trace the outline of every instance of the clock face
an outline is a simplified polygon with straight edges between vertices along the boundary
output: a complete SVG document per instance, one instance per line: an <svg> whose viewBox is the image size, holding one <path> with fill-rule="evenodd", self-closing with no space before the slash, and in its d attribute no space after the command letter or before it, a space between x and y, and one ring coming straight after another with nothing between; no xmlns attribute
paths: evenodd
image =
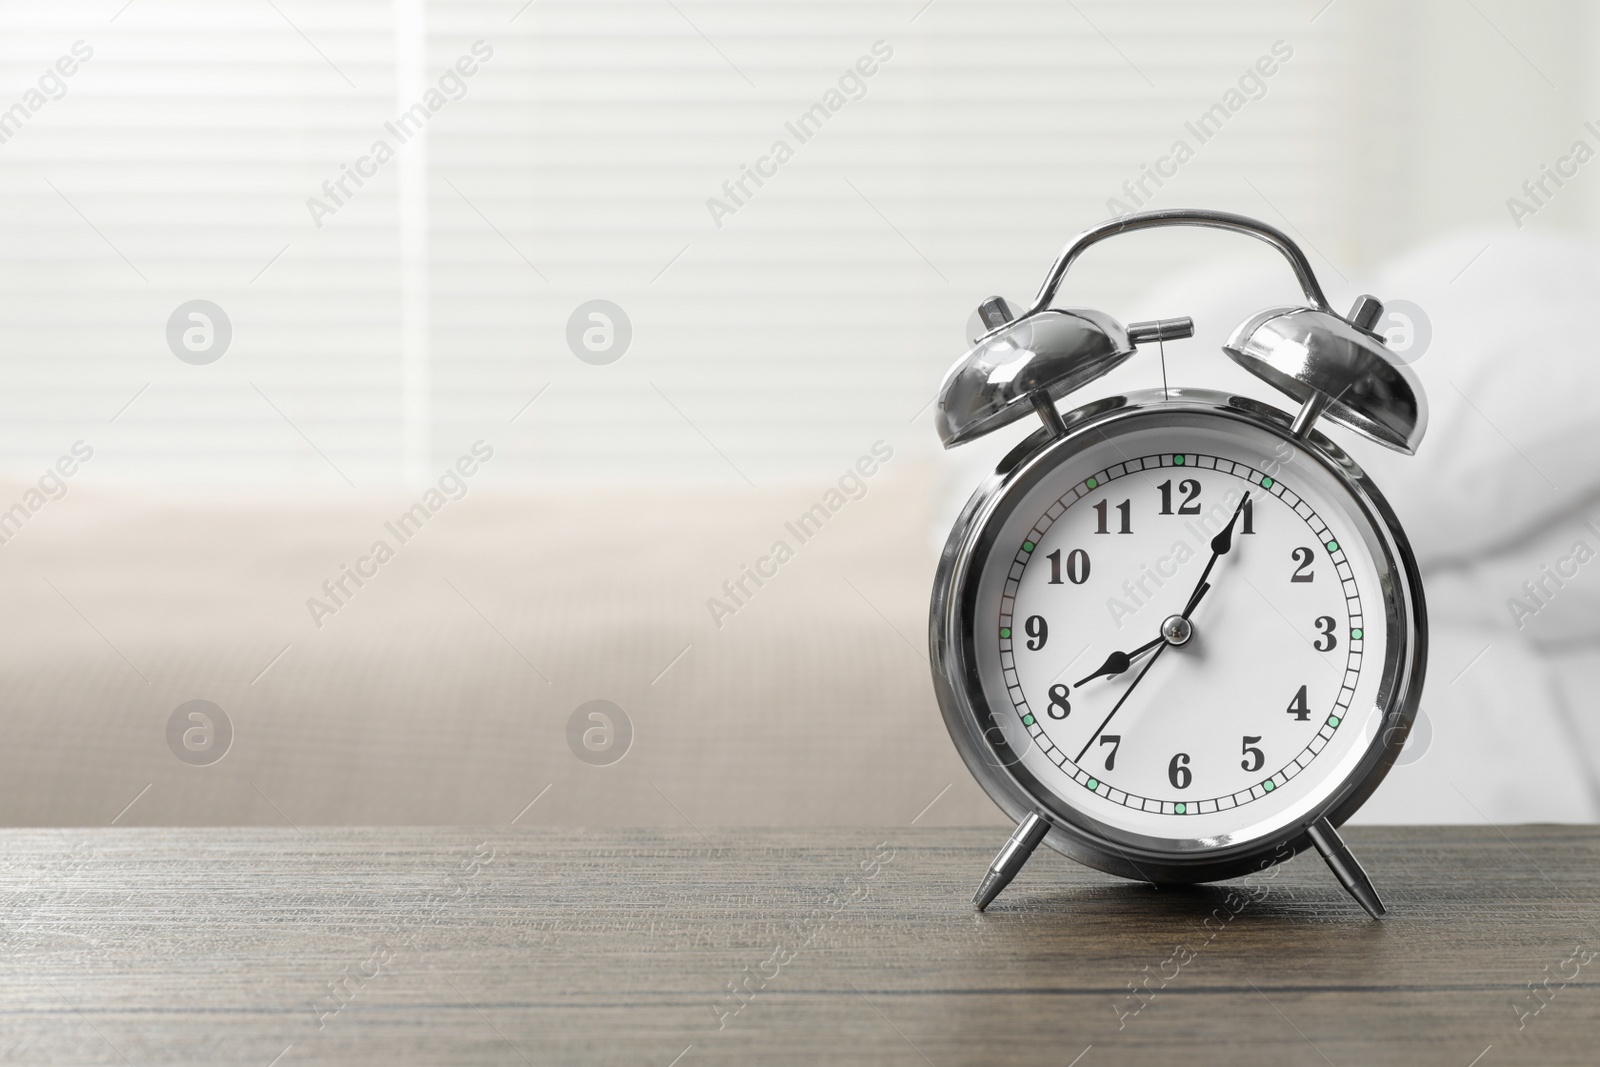
<svg viewBox="0 0 1600 1067"><path fill-rule="evenodd" d="M1374 743L1394 681L1388 678L1391 613L1381 575L1391 575L1384 538L1345 483L1301 446L1247 422L1194 414L1124 420L1087 433L1039 481L990 521L999 526L977 580L971 650L992 722L993 760L1084 826L1121 832L1150 847L1201 851L1265 837L1326 806Z"/></svg>

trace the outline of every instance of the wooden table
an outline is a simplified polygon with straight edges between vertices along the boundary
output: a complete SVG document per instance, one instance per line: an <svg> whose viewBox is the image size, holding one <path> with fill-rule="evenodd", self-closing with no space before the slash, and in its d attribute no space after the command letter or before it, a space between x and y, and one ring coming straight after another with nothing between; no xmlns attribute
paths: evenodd
<svg viewBox="0 0 1600 1067"><path fill-rule="evenodd" d="M1312 854L1245 890L1214 887L1162 891L1101 876L1043 850L987 915L975 915L967 900L998 842L994 830L583 832L531 829L153 829L4 831L5 944L0 956L0 1063L406 1064L969 1064L1423 1064L1594 1063L1600 1060L1599 828L1584 827L1353 829L1347 836L1392 909L1386 922L1370 922Z"/></svg>

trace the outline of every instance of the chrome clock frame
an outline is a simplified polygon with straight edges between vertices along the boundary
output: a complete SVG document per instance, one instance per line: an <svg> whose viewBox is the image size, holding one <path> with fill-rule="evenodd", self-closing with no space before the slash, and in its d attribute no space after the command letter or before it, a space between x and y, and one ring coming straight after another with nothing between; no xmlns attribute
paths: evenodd
<svg viewBox="0 0 1600 1067"><path fill-rule="evenodd" d="M930 610L930 656L938 701L953 742L980 785L1006 814L1022 824L1009 849L1030 851L1041 841L1078 862L1121 877L1161 883L1209 882L1253 873L1316 844L1346 881L1330 851L1343 851L1332 828L1340 826L1376 789L1398 757L1420 702L1427 652L1426 608L1414 556L1393 510L1361 469L1338 445L1316 430L1293 432L1294 416L1257 401L1210 390L1173 388L1104 398L1063 415L1058 432L1042 427L1020 443L981 484L960 515L941 555ZM1209 840L1148 837L1104 824L1061 800L1022 766L994 719L1014 709L989 707L977 666L976 635L990 630L974 623L975 603L984 566L1008 517L1033 487L1109 428L1134 419L1168 427L1179 414L1244 424L1279 438L1317 461L1357 502L1380 551L1375 559L1389 636L1377 698L1383 717L1356 766L1316 806L1292 823L1265 837L1221 845ZM1359 900L1363 893L1345 882Z"/></svg>

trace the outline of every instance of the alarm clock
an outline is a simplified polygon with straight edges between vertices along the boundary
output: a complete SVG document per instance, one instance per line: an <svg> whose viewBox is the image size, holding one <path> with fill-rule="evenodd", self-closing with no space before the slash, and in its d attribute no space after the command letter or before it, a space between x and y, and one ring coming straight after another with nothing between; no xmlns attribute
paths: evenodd
<svg viewBox="0 0 1600 1067"><path fill-rule="evenodd" d="M1018 826L981 881L974 904L986 909L1041 843L1100 871L1154 883L1208 882L1253 873L1314 846L1346 889L1374 919L1385 914L1379 896L1336 830L1375 791L1400 752L1422 692L1427 642L1424 596L1413 554L1394 512L1362 468L1317 425L1329 422L1406 454L1414 454L1428 422L1421 383L1375 332L1383 305L1364 295L1346 317L1332 310L1302 250L1268 223L1220 211L1184 209L1133 213L1087 229L1066 246L1024 313L993 297L978 309L984 333L946 375L936 403L936 428L948 449L1030 416L1041 424L1006 456L962 510L940 558L930 609L930 658L939 705L952 740L979 784ZM1108 396L1063 414L1056 403L1131 358L1139 347L1193 335L1187 317L1123 324L1095 309L1050 306L1068 269L1088 247L1118 234L1164 226L1212 227L1259 238L1285 256L1306 299L1303 306L1269 308L1241 323L1222 349L1231 359L1293 400L1290 410L1223 392L1179 386Z"/></svg>

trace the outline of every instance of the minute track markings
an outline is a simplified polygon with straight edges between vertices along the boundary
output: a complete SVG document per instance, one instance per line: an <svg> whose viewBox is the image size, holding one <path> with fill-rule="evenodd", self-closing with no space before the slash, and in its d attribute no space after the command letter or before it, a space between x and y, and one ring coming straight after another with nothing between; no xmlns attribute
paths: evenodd
<svg viewBox="0 0 1600 1067"><path fill-rule="evenodd" d="M1128 457L1127 453L1115 439L1107 435L1104 430L1099 430L1098 433L1103 441L1117 451L1123 458L1124 467L1136 461ZM1140 465L1140 470L1129 472L1138 474L1149 488L1154 491L1158 489L1157 485L1148 474L1150 468L1143 465L1145 457L1141 457L1138 461ZM1160 469L1159 464L1155 469Z"/></svg>
<svg viewBox="0 0 1600 1067"><path fill-rule="evenodd" d="M1304 636L1272 601L1252 582L1247 577L1241 576L1243 581L1254 591L1257 596L1281 618L1289 629L1297 634L1305 644L1315 650L1315 644ZM1335 666L1319 656L1317 660L1330 670L1334 672L1336 676L1343 673Z"/></svg>
<svg viewBox="0 0 1600 1067"><path fill-rule="evenodd" d="M1267 796L1298 775L1328 745L1349 713L1349 705L1359 681L1364 642L1358 637L1346 641L1346 666L1338 694L1307 744L1277 770L1262 777L1245 789L1204 799L1160 800L1127 793L1078 765L1080 760L1070 760L1053 742L1031 710L1022 689L1009 632L1025 566L1038 551L1048 530L1074 505L1114 481L1131 474L1147 475L1162 468L1211 472L1237 478L1277 498L1318 537L1319 546L1334 562L1344 601L1340 608L1349 616L1345 636L1362 629L1361 599L1352 571L1339 540L1307 501L1274 477L1262 474L1258 468L1204 453L1163 452L1131 459L1118 447L1125 460L1108 466L1079 481L1058 499L1043 508L1040 519L1025 536L1034 549L1018 553L1003 583L1000 611L1008 636L1000 640L1003 675L1015 709L1040 751L1078 784L1122 806L1162 814L1205 814L1231 809ZM1130 653L1130 664L1139 657ZM1194 534L1192 522L1185 526Z"/></svg>

